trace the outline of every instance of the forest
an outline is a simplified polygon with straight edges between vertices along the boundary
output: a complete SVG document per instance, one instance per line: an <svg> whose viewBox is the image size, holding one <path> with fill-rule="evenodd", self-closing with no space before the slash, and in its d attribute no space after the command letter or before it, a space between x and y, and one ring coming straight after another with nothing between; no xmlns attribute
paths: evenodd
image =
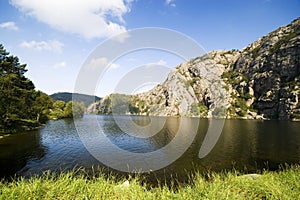
<svg viewBox="0 0 300 200"><path fill-rule="evenodd" d="M10 54L6 50L2 44L0 44L0 133L13 133L22 130L28 130L39 127L49 119L74 118L82 117L85 111L85 107L83 103L69 101L67 103L60 101L54 101L50 96L43 92L35 89L33 82L24 75L27 71L26 64L21 64L18 57Z"/></svg>

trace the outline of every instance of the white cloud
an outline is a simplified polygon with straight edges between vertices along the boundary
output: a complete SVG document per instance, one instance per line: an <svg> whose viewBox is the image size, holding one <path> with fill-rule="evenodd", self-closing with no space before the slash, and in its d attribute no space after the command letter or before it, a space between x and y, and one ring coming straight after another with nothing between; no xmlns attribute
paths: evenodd
<svg viewBox="0 0 300 200"><path fill-rule="evenodd" d="M62 48L64 45L64 44L56 40L44 41L36 41L32 40L34 41L25 41L20 44L21 47L26 48L33 49L41 51L45 50L47 51L51 51L55 52L60 53L62 52Z"/></svg>
<svg viewBox="0 0 300 200"><path fill-rule="evenodd" d="M114 40L120 43L124 43L130 36L129 32L127 31L128 32L124 32L113 37L112 36L112 40Z"/></svg>
<svg viewBox="0 0 300 200"><path fill-rule="evenodd" d="M130 12L130 3L134 0L61 0L10 0L10 3L26 14L35 18L44 23L49 25L53 28L69 33L75 33L89 39L99 37L106 37L126 31L123 15Z"/></svg>
<svg viewBox="0 0 300 200"><path fill-rule="evenodd" d="M161 66L167 66L167 62L164 60L160 60L154 63L150 63L144 65L147 67L147 68Z"/></svg>
<svg viewBox="0 0 300 200"><path fill-rule="evenodd" d="M0 28L12 30L16 30L20 29L16 26L15 22L5 22L0 24Z"/></svg>
<svg viewBox="0 0 300 200"><path fill-rule="evenodd" d="M160 60L155 64L160 65L167 65L167 62L164 60Z"/></svg>
<svg viewBox="0 0 300 200"><path fill-rule="evenodd" d="M66 67L66 62L63 61L63 62L56 63L53 67L54 69L58 69Z"/></svg>
<svg viewBox="0 0 300 200"><path fill-rule="evenodd" d="M99 57L101 58L92 59L88 65L87 67L92 70L95 70L99 68L104 68L109 67L109 69L116 69L120 67L121 66L115 63L110 63L108 59L105 57Z"/></svg>
<svg viewBox="0 0 300 200"><path fill-rule="evenodd" d="M120 65L115 63L113 63L109 66L111 70L112 69L116 69L120 67Z"/></svg>
<svg viewBox="0 0 300 200"><path fill-rule="evenodd" d="M165 3L170 6L175 7L176 7L176 4L173 2L176 0L165 0Z"/></svg>

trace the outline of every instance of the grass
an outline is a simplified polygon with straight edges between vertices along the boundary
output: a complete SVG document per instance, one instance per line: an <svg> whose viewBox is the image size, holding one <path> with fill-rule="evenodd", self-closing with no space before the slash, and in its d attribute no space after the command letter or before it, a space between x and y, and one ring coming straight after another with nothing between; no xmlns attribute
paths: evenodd
<svg viewBox="0 0 300 200"><path fill-rule="evenodd" d="M205 178L198 173L192 176L189 184L183 184L176 187L168 186L164 185L152 187L142 182L140 178L128 178L129 185L124 184L125 180L116 179L114 176L107 176L101 175L87 178L84 173L80 174L72 172L65 173L58 175L47 173L40 177L35 177L28 179L21 178L10 182L0 181L0 199L298 199L300 195L300 166L293 166L277 172L272 172L264 171L261 175L254 179L243 176L237 172L215 173L207 174Z"/></svg>

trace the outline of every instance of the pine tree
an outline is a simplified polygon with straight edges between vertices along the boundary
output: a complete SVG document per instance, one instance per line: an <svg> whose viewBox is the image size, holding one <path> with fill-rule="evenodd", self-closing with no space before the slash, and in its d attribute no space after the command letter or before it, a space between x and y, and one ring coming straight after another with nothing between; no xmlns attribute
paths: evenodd
<svg viewBox="0 0 300 200"><path fill-rule="evenodd" d="M24 125L28 125L28 123L37 124L40 118L40 114L46 109L52 106L50 101L50 97L46 98L44 93L34 91L35 87L31 80L25 77L24 73L25 74L27 70L25 64L20 64L18 57L11 55L4 49L3 45L0 44L0 132L12 132Z"/></svg>

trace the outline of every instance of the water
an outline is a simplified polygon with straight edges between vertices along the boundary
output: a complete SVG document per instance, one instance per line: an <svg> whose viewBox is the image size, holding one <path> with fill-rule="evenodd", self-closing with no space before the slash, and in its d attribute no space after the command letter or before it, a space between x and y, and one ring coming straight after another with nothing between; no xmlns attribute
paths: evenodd
<svg viewBox="0 0 300 200"><path fill-rule="evenodd" d="M154 152L164 147L173 141L181 128L184 134L171 151L158 158L157 162L162 163L171 158L176 157L181 151L185 152L170 165L153 173L155 177L168 177L175 176L184 179L189 172L196 170L204 172L208 170L217 171L235 169L244 170L251 172L261 169L277 170L280 164L288 163L289 164L300 163L300 122L278 121L232 120L226 120L220 137L213 149L205 158L199 159L198 154L210 122L206 119L188 118L166 118L160 117L150 118L143 116L118 116L123 124L119 127L112 116L98 115L100 116L87 115L82 119L77 119L76 124L81 126L81 138L93 138L100 125L107 138L125 152L144 153ZM11 176L15 174L27 177L49 170L57 172L73 169L77 167L82 167L88 170L94 167L105 167L107 171L118 172L100 162L91 155L82 142L72 120L66 119L55 121L49 121L45 126L38 130L14 134L0 139L0 174L1 178ZM131 120L143 127L153 124L159 126L165 121L161 129L153 131L155 127L150 128L141 135L145 138L137 137L124 133L126 122ZM102 146L100 154L108 156L113 164L121 161L113 159L118 151L106 147L105 140L91 143L90 147L96 149ZM199 124L195 137L192 137L193 126ZM90 120L97 118L96 127L91 127Z"/></svg>

